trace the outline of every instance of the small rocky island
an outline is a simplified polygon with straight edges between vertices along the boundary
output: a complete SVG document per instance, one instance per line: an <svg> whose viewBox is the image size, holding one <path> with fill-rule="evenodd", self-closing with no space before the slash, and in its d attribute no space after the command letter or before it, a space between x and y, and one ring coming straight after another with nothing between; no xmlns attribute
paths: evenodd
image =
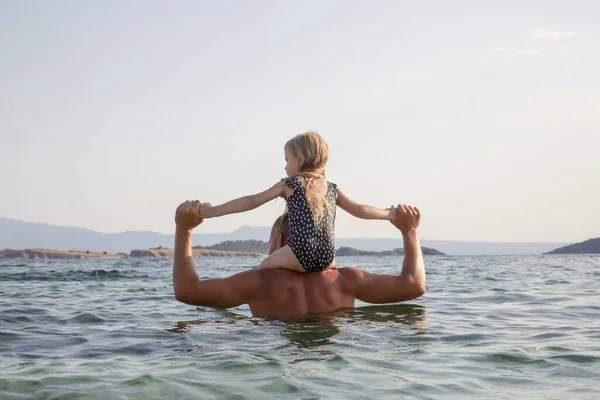
<svg viewBox="0 0 600 400"><path fill-rule="evenodd" d="M256 252L240 251L225 251L200 248L192 248L192 255L195 257L232 257L255 258L263 257L265 254ZM155 248L147 250L143 249L132 250L129 255L129 257L136 258L144 257L161 258L170 258L174 257L174 249L159 248Z"/></svg>
<svg viewBox="0 0 600 400"><path fill-rule="evenodd" d="M404 255L404 248L397 248L392 250L386 251L368 251L360 250L349 247L340 247L336 252L336 256L391 256L399 256ZM435 249L421 247L423 255L447 255Z"/></svg>
<svg viewBox="0 0 600 400"><path fill-rule="evenodd" d="M197 245L192 247L192 255L196 257L232 257L255 258L263 257L268 254L269 246L267 242L255 240L236 240L234 241L225 241L214 245L208 246ZM130 252L129 256L133 258L142 257L173 257L174 253L173 249L169 249L161 247L152 248L147 250L138 249Z"/></svg>
<svg viewBox="0 0 600 400"><path fill-rule="evenodd" d="M577 243L559 248L544 254L600 254L600 238L592 238L594 239L589 239L583 242Z"/></svg>
<svg viewBox="0 0 600 400"><path fill-rule="evenodd" d="M224 251L245 252L264 254L268 254L269 248L269 244L266 242L258 240L235 240L233 241L229 240L210 246L204 247L200 245L192 247L193 249L214 250Z"/></svg>

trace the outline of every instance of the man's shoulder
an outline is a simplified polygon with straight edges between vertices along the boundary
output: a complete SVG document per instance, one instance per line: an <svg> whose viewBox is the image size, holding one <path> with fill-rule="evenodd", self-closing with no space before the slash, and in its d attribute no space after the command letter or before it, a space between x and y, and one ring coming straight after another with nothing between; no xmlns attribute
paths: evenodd
<svg viewBox="0 0 600 400"><path fill-rule="evenodd" d="M346 279L356 279L360 278L364 276L365 272L360 269L353 267L344 267L342 268L337 268L341 276L342 276Z"/></svg>
<svg viewBox="0 0 600 400"><path fill-rule="evenodd" d="M340 280L345 292L355 294L356 290L364 281L365 276L370 274L358 268L350 267L346 267L344 268L338 268L339 273L341 278Z"/></svg>

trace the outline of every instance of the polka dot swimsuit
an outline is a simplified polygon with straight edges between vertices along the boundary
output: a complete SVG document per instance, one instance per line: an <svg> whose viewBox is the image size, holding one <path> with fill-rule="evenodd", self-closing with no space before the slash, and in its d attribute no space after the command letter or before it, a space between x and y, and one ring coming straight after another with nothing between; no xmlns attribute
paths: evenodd
<svg viewBox="0 0 600 400"><path fill-rule="evenodd" d="M295 191L287 199L288 206L289 232L288 244L304 269L308 272L317 272L326 269L333 261L335 257L335 243L334 228L336 208L337 188L335 184L327 182L328 191L323 198L325 213L319 224L315 227L313 216L306 199L306 190L298 178L295 176L284 180L286 184Z"/></svg>

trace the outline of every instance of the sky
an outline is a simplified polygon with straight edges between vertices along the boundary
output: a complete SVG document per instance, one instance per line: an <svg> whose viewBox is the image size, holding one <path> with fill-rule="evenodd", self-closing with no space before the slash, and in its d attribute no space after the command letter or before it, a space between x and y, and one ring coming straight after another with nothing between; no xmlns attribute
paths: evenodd
<svg viewBox="0 0 600 400"><path fill-rule="evenodd" d="M416 2L384 1L147 1L15 1L0 0L0 217L86 228L103 232L134 230L173 232L175 207L184 200L197 199L217 204L266 189L285 176L283 146L288 139L308 129L318 131L331 147L326 176L354 200L384 208L394 204L413 204L422 210L421 237L429 239L513 242L574 242L600 236L600 29L600 3L593 1L438 1ZM250 212L205 221L197 232L229 232L242 225L267 226L284 210L284 200L276 200ZM336 228L337 237L396 237L398 233L388 222L359 220L338 209Z"/></svg>

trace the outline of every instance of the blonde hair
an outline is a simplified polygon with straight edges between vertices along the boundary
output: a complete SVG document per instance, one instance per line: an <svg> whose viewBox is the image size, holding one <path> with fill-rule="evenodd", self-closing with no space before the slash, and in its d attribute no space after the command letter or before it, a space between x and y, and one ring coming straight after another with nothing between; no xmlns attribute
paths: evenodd
<svg viewBox="0 0 600 400"><path fill-rule="evenodd" d="M300 164L298 168L298 175L307 179L306 192L306 199L313 216L316 226L325 215L326 210L324 205L323 200L313 182L314 179L325 179L325 168L328 160L329 152L328 146L324 139L317 133L313 131L308 131L294 137L287 142L284 147L300 160Z"/></svg>

